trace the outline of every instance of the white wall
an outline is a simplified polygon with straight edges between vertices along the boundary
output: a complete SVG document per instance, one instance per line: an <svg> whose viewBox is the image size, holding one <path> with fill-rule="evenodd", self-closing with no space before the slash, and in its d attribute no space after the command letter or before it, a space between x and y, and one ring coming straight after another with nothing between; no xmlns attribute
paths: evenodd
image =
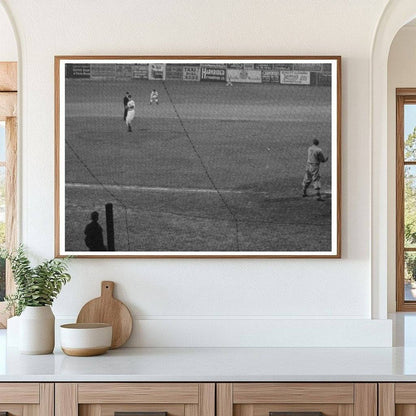
<svg viewBox="0 0 416 416"><path fill-rule="evenodd" d="M22 240L37 257L53 257L54 157L54 89L53 55L249 54L268 55L341 55L343 59L342 232L343 259L337 260L289 260L285 259L255 260L132 259L100 260L77 259L72 261L72 280L55 303L54 311L61 319L73 320L83 303L99 294L99 282L104 279L113 280L118 284L117 296L127 304L137 320L136 335L130 345L344 345L388 345L392 339L389 321L371 321L370 199L370 58L372 38L386 1L362 0L262 0L213 0L209 2L191 2L184 0L162 2L126 0L122 2L114 0L39 0L33 3L22 0L0 0L0 4L6 4L10 10L20 36L22 53L20 80L21 86L21 176Z"/></svg>
<svg viewBox="0 0 416 416"><path fill-rule="evenodd" d="M395 312L396 276L395 249L396 251L395 236L396 229L395 224L396 219L395 212L395 194L396 190L395 183L396 155L396 88L405 88L407 87L416 88L416 25L414 26L404 26L396 35L391 45L388 63L388 157L387 163L388 177L388 210L389 214L388 233L388 251L389 255L388 260L388 304L389 312Z"/></svg>

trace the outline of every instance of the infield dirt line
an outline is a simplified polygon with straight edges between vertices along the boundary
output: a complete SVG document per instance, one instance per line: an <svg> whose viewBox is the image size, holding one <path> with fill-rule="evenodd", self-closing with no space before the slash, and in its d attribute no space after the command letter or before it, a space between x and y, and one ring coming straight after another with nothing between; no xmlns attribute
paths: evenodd
<svg viewBox="0 0 416 416"><path fill-rule="evenodd" d="M192 193L219 193L214 189L186 188L162 187L154 187L131 185L97 184L71 183L66 183L65 187L69 188L80 189L101 189L103 188L113 190L147 191L162 192L169 192ZM243 190L218 189L220 193L247 194L267 194L267 192L257 191L259 192L250 191L246 190L242 191Z"/></svg>

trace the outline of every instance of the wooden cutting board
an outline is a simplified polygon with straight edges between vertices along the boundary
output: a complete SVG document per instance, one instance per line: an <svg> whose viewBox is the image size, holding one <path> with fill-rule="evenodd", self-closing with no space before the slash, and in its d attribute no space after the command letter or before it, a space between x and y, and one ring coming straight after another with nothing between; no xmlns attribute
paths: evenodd
<svg viewBox="0 0 416 416"><path fill-rule="evenodd" d="M127 341L131 334L132 330L132 317L127 307L120 301L114 298L113 294L115 283L111 281L103 281L101 284L101 296L90 301L83 306L77 317L77 323L107 323L112 325L112 339L111 350L121 346Z"/></svg>

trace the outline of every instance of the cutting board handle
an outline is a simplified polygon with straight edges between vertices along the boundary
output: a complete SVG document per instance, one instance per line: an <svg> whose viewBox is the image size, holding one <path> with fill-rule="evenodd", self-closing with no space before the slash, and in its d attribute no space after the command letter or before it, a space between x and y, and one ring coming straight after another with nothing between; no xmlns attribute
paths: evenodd
<svg viewBox="0 0 416 416"><path fill-rule="evenodd" d="M112 297L113 297L114 286L115 286L114 282L110 281L102 281L101 284L101 297L107 297L105 298Z"/></svg>

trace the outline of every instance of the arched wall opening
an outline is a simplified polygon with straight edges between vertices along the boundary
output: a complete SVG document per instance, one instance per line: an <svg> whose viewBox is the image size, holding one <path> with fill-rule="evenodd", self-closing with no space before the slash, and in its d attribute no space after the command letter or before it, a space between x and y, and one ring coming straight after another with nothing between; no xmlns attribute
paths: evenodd
<svg viewBox="0 0 416 416"><path fill-rule="evenodd" d="M395 312L395 181L395 100L391 90L396 88L389 81L388 63L390 50L396 35L400 29L416 17L416 3L412 0L393 0L387 5L381 18L374 39L371 58L371 93L370 102L372 150L371 166L372 178L371 230L372 288L372 318L377 319L386 319L387 312Z"/></svg>
<svg viewBox="0 0 416 416"><path fill-rule="evenodd" d="M392 42L390 49L388 61L387 105L388 116L387 135L388 139L387 152L390 156L387 161L388 181L388 232L388 313L396 312L396 263L403 260L399 259L396 262L396 222L395 207L396 185L396 163L399 155L396 154L396 100L396 88L416 88L416 20L412 20L401 28L397 33ZM407 106L406 127L405 131L408 132L409 128L413 129L414 125L413 116L415 105ZM403 282L405 285L404 295L406 300L413 300L415 292L410 283ZM410 272L412 268L412 261L410 260L406 269ZM414 169L412 166L407 174L412 174ZM411 253L407 252L410 259L415 256ZM407 208L407 216L412 214ZM406 207L411 207L410 206L406 202Z"/></svg>

